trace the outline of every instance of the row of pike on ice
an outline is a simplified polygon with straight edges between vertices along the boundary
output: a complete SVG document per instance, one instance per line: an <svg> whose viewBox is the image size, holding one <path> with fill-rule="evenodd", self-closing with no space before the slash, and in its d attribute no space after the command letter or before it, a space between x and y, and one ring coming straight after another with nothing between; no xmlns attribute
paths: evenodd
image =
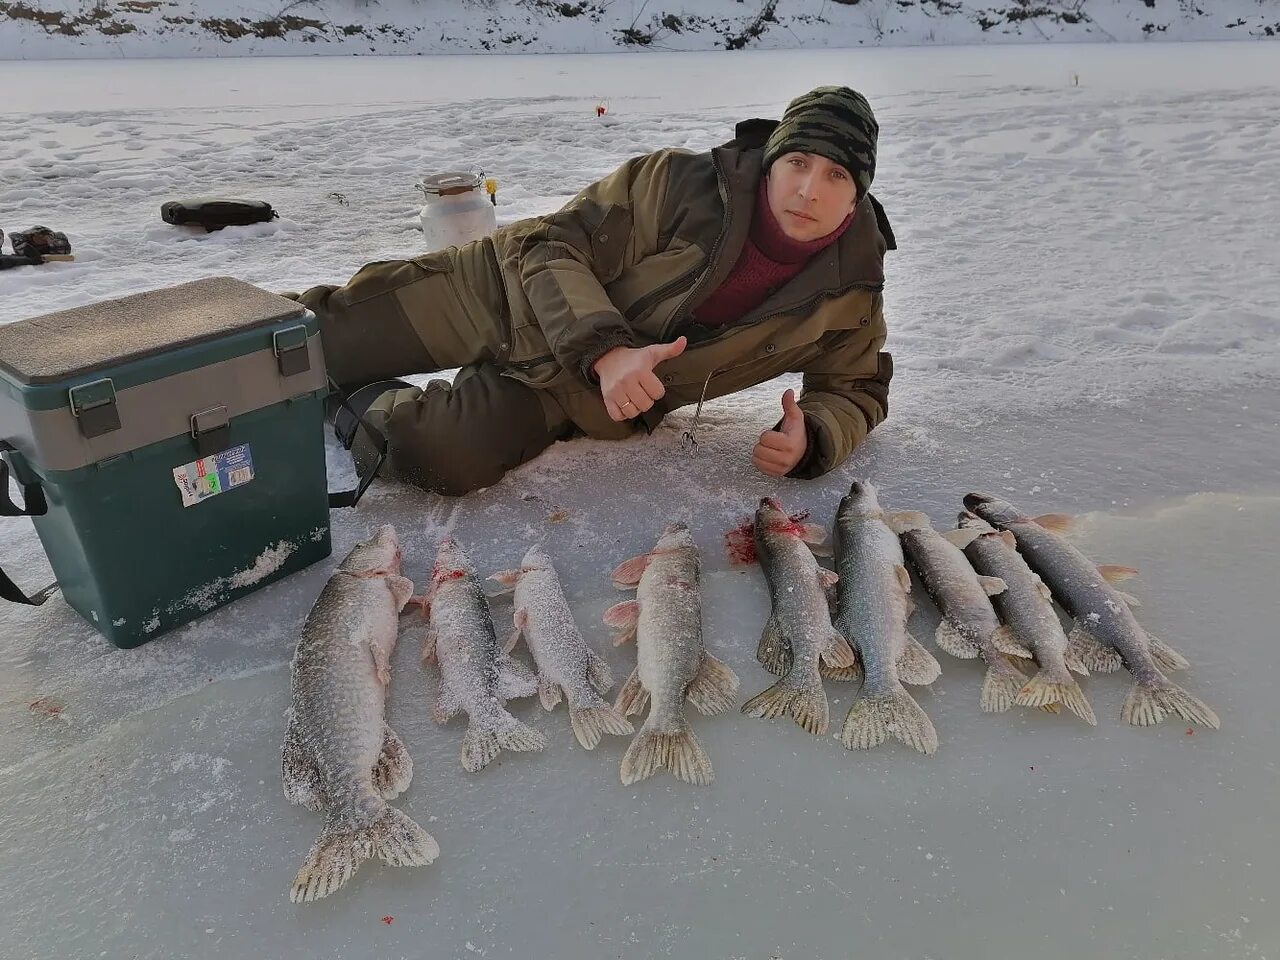
<svg viewBox="0 0 1280 960"><path fill-rule="evenodd" d="M514 590L513 629L504 644L497 639L487 596L468 556L453 538L442 540L425 596L414 596L394 529L386 525L342 561L307 618L293 663L282 770L287 798L326 815L325 826L292 884L291 900L314 900L336 890L372 855L397 866L429 864L440 852L433 838L388 802L409 786L413 761L383 717L390 658L407 607L423 633L423 660L439 664L440 686L433 717L443 724L461 710L470 718L461 750L464 769L478 772L502 750L542 750L546 738L505 710L506 700L536 694L548 711L565 698L576 739L589 750L606 734L631 734L629 716L650 706L646 721L624 754L620 779L631 784L664 768L690 783L709 784L714 771L684 712L686 700L704 715L723 713L736 703L738 676L706 650L702 637L699 551L687 527L674 523L649 552L625 562L612 573L615 586L637 589L637 598L611 607L604 620L637 645L637 665L611 707L602 697L614 684L608 666L581 637L550 558L539 546L528 550L521 567L492 577ZM999 498L969 493L958 529L939 535L922 513L886 513L872 484L855 481L836 512L835 572L820 567L810 547L825 539L825 531L764 498L753 520L727 537L731 557L763 566L773 603L756 656L780 680L742 706L743 712L758 717L789 716L811 733L826 733L830 719L822 678L865 680L839 734L846 748L870 748L893 736L927 754L937 750L937 732L902 683L931 683L941 673L937 661L906 629L912 605L904 546L942 613L937 645L957 657L983 657L988 666L980 703L985 711L1004 710L1015 704L1055 711L1060 702L1091 724L1097 721L1072 674L1128 668L1136 682L1121 712L1130 723L1148 726L1174 713L1191 722L1218 727L1217 715L1161 672L1188 666L1185 659L1139 626L1129 608L1137 602L1109 583L1134 573L1129 568L1097 567L1058 533L1065 517L1030 518ZM536 674L509 654L521 635L535 660ZM1076 619L1068 638L1050 602L1053 597ZM1014 663L1035 658L1040 671L1029 679Z"/></svg>

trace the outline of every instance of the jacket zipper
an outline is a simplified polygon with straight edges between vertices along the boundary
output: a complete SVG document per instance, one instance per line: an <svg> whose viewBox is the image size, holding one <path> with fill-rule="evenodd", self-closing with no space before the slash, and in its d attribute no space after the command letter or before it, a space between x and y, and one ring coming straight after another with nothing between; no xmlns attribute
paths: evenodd
<svg viewBox="0 0 1280 960"><path fill-rule="evenodd" d="M502 365L504 369L517 370L527 370L545 363L556 360L553 354L539 356L526 361L512 362L508 362Z"/></svg>
<svg viewBox="0 0 1280 960"><path fill-rule="evenodd" d="M627 321L632 322L643 313L649 306L667 296L698 274L698 268L695 267L636 300L625 312L624 316Z"/></svg>
<svg viewBox="0 0 1280 960"><path fill-rule="evenodd" d="M674 311L663 329L659 342L668 342L672 333L680 320L685 307L704 284L715 264L715 258L732 218L732 210L731 193L727 186L727 181L719 162L712 154L713 162L717 176L717 186L725 207L725 215L721 232L717 237L709 254L706 268L697 282Z"/></svg>

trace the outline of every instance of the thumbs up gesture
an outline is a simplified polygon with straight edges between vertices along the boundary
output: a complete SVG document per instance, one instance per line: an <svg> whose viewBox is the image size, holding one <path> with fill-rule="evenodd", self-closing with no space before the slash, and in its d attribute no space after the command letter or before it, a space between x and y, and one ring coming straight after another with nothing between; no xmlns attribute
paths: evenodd
<svg viewBox="0 0 1280 960"><path fill-rule="evenodd" d="M657 364L680 355L687 346L687 337L681 336L671 343L655 344L639 348L617 347L603 354L592 366L600 381L601 392L609 417L619 422L631 419L650 409L656 401L665 395L665 388L653 371Z"/></svg>
<svg viewBox="0 0 1280 960"><path fill-rule="evenodd" d="M757 468L766 474L777 477L785 476L797 465L806 452L808 443L804 415L796 401L794 390L788 389L782 397L783 418L777 429L762 432L753 450L752 461Z"/></svg>

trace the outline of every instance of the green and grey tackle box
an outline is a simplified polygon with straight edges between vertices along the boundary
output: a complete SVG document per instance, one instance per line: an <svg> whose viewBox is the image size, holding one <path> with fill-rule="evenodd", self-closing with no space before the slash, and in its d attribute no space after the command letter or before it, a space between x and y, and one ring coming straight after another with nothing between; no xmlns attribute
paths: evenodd
<svg viewBox="0 0 1280 960"><path fill-rule="evenodd" d="M8 513L30 513L65 600L120 648L139 644L329 555L331 549L324 439L325 368L316 317L300 304L231 278L211 278L0 326L0 446L26 498L26 511L17 510L4 490Z"/></svg>

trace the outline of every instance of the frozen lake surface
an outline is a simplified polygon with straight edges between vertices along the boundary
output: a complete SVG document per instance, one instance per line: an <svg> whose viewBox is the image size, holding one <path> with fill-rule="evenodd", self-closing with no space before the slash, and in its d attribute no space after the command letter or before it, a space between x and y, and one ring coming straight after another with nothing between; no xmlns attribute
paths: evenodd
<svg viewBox="0 0 1280 960"><path fill-rule="evenodd" d="M566 442L490 489L456 502L389 485L334 518L335 557L134 651L115 651L62 602L0 611L0 956L19 958L327 957L788 958L1275 958L1280 951L1280 830L1276 822L1279 646L1275 546L1280 536L1279 152L1280 58L1243 45L1171 45L1132 52L1153 74L1129 83L1116 49L936 51L858 51L856 57L686 55L680 76L715 75L720 86L678 86L658 70L651 101L636 92L659 61L637 58L513 58L454 70L498 70L476 101L386 93L376 61L290 61L281 76L347 89L341 109L305 96L267 108L212 93L240 83L237 61L199 64L209 81L174 94L183 64L76 65L118 85L89 87L78 105L51 83L42 107L37 74L63 65L21 64L25 103L0 112L0 205L17 230L31 218L70 231L80 262L0 274L8 320L217 272L280 289L345 277L361 263L413 248L413 179L462 155L503 163L500 220L543 212L632 153L674 141L701 150L725 138L735 117L775 115L789 97L820 81L861 85L883 116L882 195L900 237L885 297L897 370L889 418L848 465L816 483L771 482L751 470L748 451L790 382L765 385L705 409L696 460L679 450L692 411L675 413L654 436L620 444ZM719 538L769 492L826 526L852 477L871 477L891 508L924 510L944 529L970 489L998 493L1031 511L1084 514L1076 542L1095 559L1138 567L1139 620L1193 661L1177 680L1220 713L1223 729L1130 728L1119 719L1126 674L1085 678L1099 726L1025 710L990 716L977 709L981 667L941 655L943 677L917 693L941 740L928 758L893 743L856 755L787 721L694 717L718 778L702 789L661 776L629 788L617 780L623 738L581 751L563 713L518 700L512 711L550 737L544 754L506 755L474 777L459 767L463 720L441 729L429 719L437 679L408 642L394 656L389 719L415 758L415 782L396 804L437 837L442 857L418 871L367 863L346 888L318 904L290 905L287 889L322 820L284 801L278 771L290 656L302 621L338 558L381 522L395 523L419 586L445 530L460 538L484 573L513 566L537 540L555 557L583 633L624 679L635 651L611 648L600 614L620 597L606 576L616 562L648 549L665 522L687 520L704 552L706 642L741 675L743 700L771 682L752 657L769 602L761 573L728 566ZM282 221L203 237L175 235L155 214L163 198L210 187L282 200ZM3 521L4 567L30 588L52 576L29 523ZM590 63L604 88L576 101L552 78ZM589 125L592 97L609 94L615 125ZM937 613L924 601L911 628L929 647ZM827 683L837 730L855 688ZM153 92L121 105L105 101L142 75ZM345 454L330 444L331 485L351 481ZM503 116L507 133L476 119ZM324 201L341 187L351 206Z"/></svg>

